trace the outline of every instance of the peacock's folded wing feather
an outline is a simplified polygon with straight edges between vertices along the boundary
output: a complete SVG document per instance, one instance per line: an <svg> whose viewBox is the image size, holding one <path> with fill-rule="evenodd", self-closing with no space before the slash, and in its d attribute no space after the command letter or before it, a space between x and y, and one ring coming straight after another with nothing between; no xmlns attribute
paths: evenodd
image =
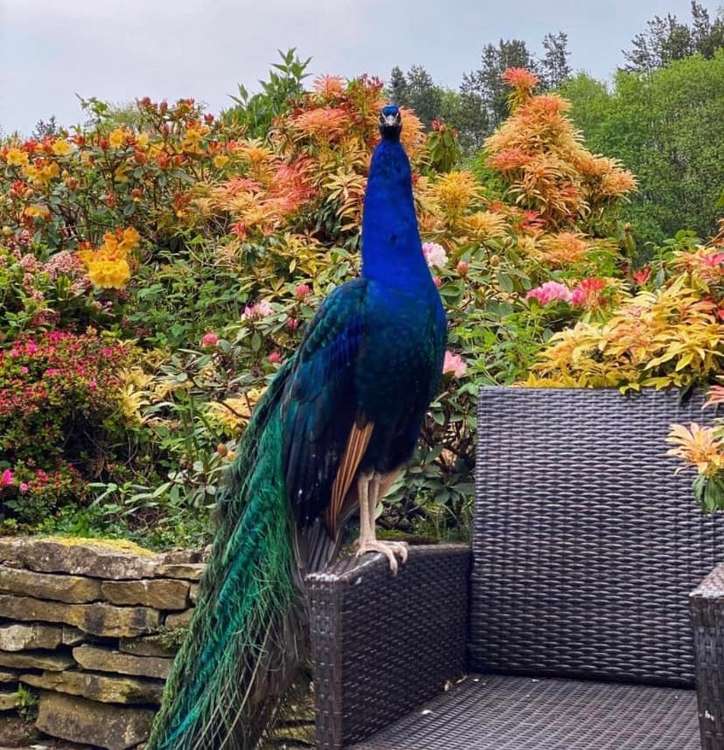
<svg viewBox="0 0 724 750"><path fill-rule="evenodd" d="M284 448L283 452L287 491L298 523L308 525L327 511L338 471L357 421L362 417L358 412L355 388L355 367L358 353L365 339L367 281L358 278L335 289L324 302L311 324L297 354L282 401Z"/></svg>

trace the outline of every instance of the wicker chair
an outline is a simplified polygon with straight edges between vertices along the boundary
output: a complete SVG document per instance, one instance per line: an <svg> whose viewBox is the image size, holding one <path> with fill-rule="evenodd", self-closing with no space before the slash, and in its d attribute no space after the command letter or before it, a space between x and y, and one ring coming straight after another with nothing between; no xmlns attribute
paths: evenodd
<svg viewBox="0 0 724 750"><path fill-rule="evenodd" d="M714 568L724 557L724 519L703 516L691 498L691 474L674 474L676 462L666 457L664 440L671 422L703 421L700 395L680 406L677 393L650 392L626 399L615 391L484 389L479 402L476 499L472 552L460 544L413 548L406 566L393 578L381 556L342 561L330 572L309 577L312 629L319 750L677 750L724 750L724 566Z"/></svg>

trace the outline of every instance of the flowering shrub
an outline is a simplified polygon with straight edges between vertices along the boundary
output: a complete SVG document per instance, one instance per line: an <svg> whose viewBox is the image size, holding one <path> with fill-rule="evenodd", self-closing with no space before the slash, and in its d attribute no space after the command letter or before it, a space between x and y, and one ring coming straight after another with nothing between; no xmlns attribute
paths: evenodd
<svg viewBox="0 0 724 750"><path fill-rule="evenodd" d="M82 480L102 474L104 461L110 459L100 450L109 437L116 433L120 391L119 369L128 358L128 347L114 342L106 342L96 334L77 335L55 330L35 337L27 336L15 340L9 348L0 352L0 446L4 479L0 500L15 510L20 518L34 520L63 500L82 498L88 491Z"/></svg>
<svg viewBox="0 0 724 750"><path fill-rule="evenodd" d="M712 245L684 251L675 251L663 260L657 274L661 281L657 287L652 286L650 268L629 286L619 286L615 305L609 305L603 318L595 322L587 315L574 326L555 334L532 368L525 383L532 386L603 387L612 386L627 390L638 390L642 387L685 387L692 384L709 382L721 370L724 339L724 253L720 252L721 236ZM545 304L554 299L562 299L574 305L577 288L572 291L550 283L528 293ZM582 295L599 295L606 287L589 279Z"/></svg>

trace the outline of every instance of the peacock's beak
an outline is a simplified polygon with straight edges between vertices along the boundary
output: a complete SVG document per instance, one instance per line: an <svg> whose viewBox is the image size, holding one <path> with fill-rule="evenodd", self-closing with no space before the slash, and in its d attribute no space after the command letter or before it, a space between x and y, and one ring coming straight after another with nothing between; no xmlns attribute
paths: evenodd
<svg viewBox="0 0 724 750"><path fill-rule="evenodd" d="M397 124L397 119L395 114L389 114L384 116L384 125L390 127L395 127Z"/></svg>

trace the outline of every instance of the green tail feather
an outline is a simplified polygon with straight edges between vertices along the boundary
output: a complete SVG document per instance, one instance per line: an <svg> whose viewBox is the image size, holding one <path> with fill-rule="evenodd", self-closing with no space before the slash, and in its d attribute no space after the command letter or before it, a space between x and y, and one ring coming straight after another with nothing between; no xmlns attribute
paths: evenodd
<svg viewBox="0 0 724 750"><path fill-rule="evenodd" d="M282 437L278 398L286 373L280 372L256 412L239 447L228 486L219 503L219 527L188 635L176 659L165 689L162 707L158 715L146 750L253 750L268 727L281 696L296 668L303 646L303 634L298 570L294 555L294 526L286 498L282 460Z"/></svg>

